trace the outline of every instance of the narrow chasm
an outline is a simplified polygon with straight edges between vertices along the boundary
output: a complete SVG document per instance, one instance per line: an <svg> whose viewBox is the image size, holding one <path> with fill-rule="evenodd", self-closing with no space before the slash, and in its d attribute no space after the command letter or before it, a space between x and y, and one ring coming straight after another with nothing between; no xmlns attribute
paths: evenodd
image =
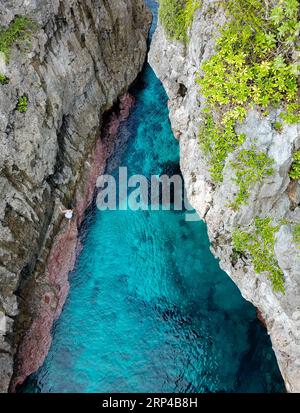
<svg viewBox="0 0 300 413"><path fill-rule="evenodd" d="M73 271L69 277L71 288L61 316L53 328L53 341L45 362L36 373L32 374L17 391L27 393L50 392L283 392L284 386L267 332L256 316L255 308L243 299L237 287L221 269L211 253L205 224L200 221L187 221L186 217L191 211L167 211L133 210L99 211L94 204L86 213L80 232L82 248ZM171 131L166 94L162 85L147 63L142 73L129 92L135 100L130 116L120 124L114 152L107 162L106 172L118 179L120 166L128 168L128 176L143 175L149 180L152 175L179 174L179 146ZM157 1L147 0L154 15L150 41L157 21ZM182 83L178 93L184 97L187 88Z"/></svg>

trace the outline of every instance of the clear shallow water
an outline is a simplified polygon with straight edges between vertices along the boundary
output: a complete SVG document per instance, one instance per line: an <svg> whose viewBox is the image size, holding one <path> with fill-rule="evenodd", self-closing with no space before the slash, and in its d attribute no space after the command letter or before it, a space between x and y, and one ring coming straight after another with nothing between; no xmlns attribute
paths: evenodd
<svg viewBox="0 0 300 413"><path fill-rule="evenodd" d="M77 261L76 268L70 277L71 290L61 317L54 326L52 346L43 366L29 378L21 391L30 392L270 392L283 391L283 385L268 336L256 317L255 309L242 298L238 290L226 274L222 272L210 252L205 225L200 222L185 223L184 213L173 212L121 211L99 212L94 208L87 215L82 233L83 249ZM129 174L151 175L178 171L179 148L170 128L165 92L150 67L146 67L133 92L138 100L129 119L122 125L119 136L120 140L115 158L111 160L108 170L112 172L117 163L129 167ZM148 1L155 12L156 1Z"/></svg>

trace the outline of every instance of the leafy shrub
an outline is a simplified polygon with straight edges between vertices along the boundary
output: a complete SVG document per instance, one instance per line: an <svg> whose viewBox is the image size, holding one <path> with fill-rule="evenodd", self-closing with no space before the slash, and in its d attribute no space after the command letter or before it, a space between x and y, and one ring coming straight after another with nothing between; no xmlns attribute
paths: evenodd
<svg viewBox="0 0 300 413"><path fill-rule="evenodd" d="M290 178L294 180L299 180L300 178L300 150L294 153L293 158L294 160L292 164L291 169L289 173Z"/></svg>
<svg viewBox="0 0 300 413"><path fill-rule="evenodd" d="M21 96L18 98L17 109L20 113L25 113L27 110L28 102L28 98L25 96Z"/></svg>
<svg viewBox="0 0 300 413"><path fill-rule="evenodd" d="M275 292L285 293L284 280L284 276L283 272L279 266L275 256L274 248L275 244L275 236L280 227L272 224L272 218L256 218L253 225L244 230L236 229L233 234L232 241L234 250L238 253L249 254L255 271L259 274L265 273L271 281Z"/></svg>
<svg viewBox="0 0 300 413"><path fill-rule="evenodd" d="M294 124L300 122L300 107L299 103L291 103L286 105L286 109L285 112L282 113L281 116L284 121L289 124Z"/></svg>
<svg viewBox="0 0 300 413"><path fill-rule="evenodd" d="M30 19L26 17L22 16L17 16L10 24L7 28L0 28L0 52L3 52L7 60L9 60L9 56L11 48L15 43L20 42L28 41L31 31L36 28L36 24Z"/></svg>
<svg viewBox="0 0 300 413"><path fill-rule="evenodd" d="M184 43L188 41L188 36L187 32L193 21L193 17L195 12L200 6L200 2L196 0L159 0L159 18L169 38L174 40L178 40Z"/></svg>
<svg viewBox="0 0 300 413"><path fill-rule="evenodd" d="M239 152L235 160L230 163L236 171L235 181L237 184L239 189L235 199L231 205L234 210L237 210L241 205L245 204L248 199L250 195L250 190L252 186L256 183L262 182L266 176L270 176L274 173L272 166L274 161L267 156L264 152L258 152L252 149L253 150L243 150Z"/></svg>
<svg viewBox="0 0 300 413"><path fill-rule="evenodd" d="M235 147L243 143L246 135L242 134L237 135L234 129L235 120L228 121L224 127L215 122L211 111L206 111L199 133L199 139L201 147L206 154L210 156L210 171L212 179L216 182L221 182L223 178L223 169L225 160L230 152L234 151Z"/></svg>
<svg viewBox="0 0 300 413"><path fill-rule="evenodd" d="M0 73L0 84L3 85L8 84L9 82L9 78L4 75Z"/></svg>
<svg viewBox="0 0 300 413"><path fill-rule="evenodd" d="M273 126L276 131L281 133L283 129L283 125L280 121L276 121L273 125Z"/></svg>
<svg viewBox="0 0 300 413"><path fill-rule="evenodd" d="M215 54L208 59L202 66L197 79L201 93L205 96L207 105L203 123L200 129L200 142L202 146L204 141L210 158L212 179L217 182L222 182L222 173L228 154L234 150L243 143L244 138L236 133L235 128L238 123L244 121L248 109L256 105L260 106L266 111L271 107L285 106L285 111L282 115L283 120L289 123L294 123L300 121L300 109L298 93L297 64L292 60L300 30L298 18L299 0L282 0L278 1L262 0L228 0L222 2L226 11L229 15L229 22L225 24L216 43Z"/></svg>

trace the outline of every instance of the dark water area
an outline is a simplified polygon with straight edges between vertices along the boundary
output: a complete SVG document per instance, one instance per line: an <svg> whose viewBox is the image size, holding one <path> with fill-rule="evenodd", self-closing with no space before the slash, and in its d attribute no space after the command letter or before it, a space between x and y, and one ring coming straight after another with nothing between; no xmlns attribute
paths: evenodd
<svg viewBox="0 0 300 413"><path fill-rule="evenodd" d="M244 300L236 286L220 268L210 251L206 228L204 222L185 222L185 211L100 211L93 207L87 214L82 234L83 249L78 258L75 270L70 274L71 290L60 319L55 323L52 346L43 366L27 380L20 392L29 392L282 392L284 388L268 335L256 316L254 307ZM148 64L131 91L135 96L136 104L129 118L120 128L116 153L109 163L108 172L118 177L118 166L128 166L128 175L139 174L147 176L178 172L179 146L172 133L168 116L167 97L162 85ZM156 24L157 5L155 1L147 0L155 15L151 34Z"/></svg>

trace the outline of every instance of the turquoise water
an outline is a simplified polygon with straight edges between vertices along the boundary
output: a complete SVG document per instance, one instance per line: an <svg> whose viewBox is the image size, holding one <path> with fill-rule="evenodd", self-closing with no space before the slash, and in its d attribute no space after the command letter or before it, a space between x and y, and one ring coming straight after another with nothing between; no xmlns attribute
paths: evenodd
<svg viewBox="0 0 300 413"><path fill-rule="evenodd" d="M53 331L53 342L48 356L39 371L28 379L22 391L27 392L283 392L283 385L268 336L256 317L255 309L242 298L238 290L226 274L219 269L218 262L211 256L205 225L200 222L186 223L183 212L114 211L100 212L94 207L88 212L81 232L83 247L74 271L70 276L71 290L62 314ZM115 157L109 161L108 171L117 175L116 165L128 166L129 174L141 174L145 175L178 172L179 149L171 131L168 117L167 98L161 84L147 65L132 91L138 101L130 117L121 127ZM148 1L155 11L155 1Z"/></svg>

